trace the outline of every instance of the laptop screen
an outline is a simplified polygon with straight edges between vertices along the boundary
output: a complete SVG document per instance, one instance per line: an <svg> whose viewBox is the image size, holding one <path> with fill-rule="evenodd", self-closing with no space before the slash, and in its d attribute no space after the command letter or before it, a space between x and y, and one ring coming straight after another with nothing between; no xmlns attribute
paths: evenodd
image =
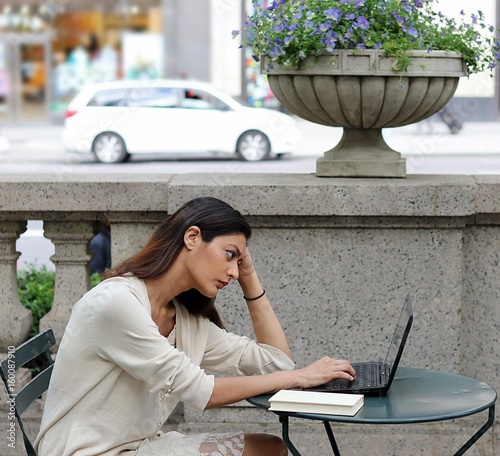
<svg viewBox="0 0 500 456"><path fill-rule="evenodd" d="M409 326L412 324L413 316L410 293L406 297L405 302L398 321L397 326L393 335L389 349L385 359L385 365L389 365L392 374L394 364L399 361L404 343L403 339L408 336Z"/></svg>

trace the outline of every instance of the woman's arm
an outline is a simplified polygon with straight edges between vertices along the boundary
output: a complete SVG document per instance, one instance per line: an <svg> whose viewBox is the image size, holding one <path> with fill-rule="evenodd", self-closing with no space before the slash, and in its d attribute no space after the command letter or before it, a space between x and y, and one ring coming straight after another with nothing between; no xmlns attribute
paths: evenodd
<svg viewBox="0 0 500 456"><path fill-rule="evenodd" d="M277 391L281 389L300 388L304 388L316 386L336 378L346 379L351 382L354 378L355 372L349 362L344 360L337 360L327 357L325 357L304 368L292 371L281 371L268 374L251 376L215 378L215 383L214 388L206 409L212 408L237 402L252 396Z"/></svg>
<svg viewBox="0 0 500 456"><path fill-rule="evenodd" d="M239 268L239 276L238 280L245 298L251 298L246 300L257 342L267 344L277 348L291 358L291 354L287 340L281 325L274 311L266 294L263 294L264 290L255 270L253 264L248 248L242 256ZM257 299L251 299L256 297L260 297Z"/></svg>

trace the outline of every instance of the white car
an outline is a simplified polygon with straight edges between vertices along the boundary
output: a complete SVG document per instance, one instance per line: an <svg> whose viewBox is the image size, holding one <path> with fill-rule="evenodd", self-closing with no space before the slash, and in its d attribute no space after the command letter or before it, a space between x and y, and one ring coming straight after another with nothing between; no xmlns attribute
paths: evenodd
<svg viewBox="0 0 500 456"><path fill-rule="evenodd" d="M98 161L105 163L117 163L126 161L132 154L173 153L190 153L211 152L232 154L243 160L258 161L288 153L294 152L300 140L300 132L293 117L271 109L247 107L207 83L182 80L140 80L136 81L117 81L88 85L68 105L62 139L67 151L81 153L93 153Z"/></svg>

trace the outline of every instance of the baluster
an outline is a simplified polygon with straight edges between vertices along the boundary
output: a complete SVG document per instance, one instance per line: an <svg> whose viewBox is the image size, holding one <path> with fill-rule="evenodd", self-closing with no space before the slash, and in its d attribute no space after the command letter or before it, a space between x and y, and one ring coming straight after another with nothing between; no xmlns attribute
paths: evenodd
<svg viewBox="0 0 500 456"><path fill-rule="evenodd" d="M56 273L54 301L51 311L40 320L40 329L53 328L56 337L57 347L61 339L70 316L72 307L90 288L90 276L88 264L92 256L89 252L89 243L95 233L95 223L88 221L78 222L44 222L45 236L53 242L55 247L55 254L50 258L55 265Z"/></svg>
<svg viewBox="0 0 500 456"><path fill-rule="evenodd" d="M19 299L17 281L17 261L20 255L16 250L16 242L20 235L26 231L27 221L12 221L6 222L4 221L0 223L0 353L6 353L9 347L19 345L27 339L29 335L32 323L32 313L22 305Z"/></svg>

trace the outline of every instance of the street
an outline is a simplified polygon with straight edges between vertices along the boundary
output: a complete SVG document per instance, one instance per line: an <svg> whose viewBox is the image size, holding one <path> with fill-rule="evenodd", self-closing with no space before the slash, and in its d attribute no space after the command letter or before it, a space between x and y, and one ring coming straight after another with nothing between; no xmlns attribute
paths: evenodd
<svg viewBox="0 0 500 456"><path fill-rule="evenodd" d="M18 127L3 127L1 134L10 141L10 151L0 153L0 173L93 173L254 173L315 173L316 159L339 142L343 129L322 126L298 119L303 136L299 150L293 156L285 156L280 159L261 162L242 162L229 157L157 155L133 156L128 163L109 165L95 162L92 157L65 153L60 140L62 126ZM444 124L435 117L429 121L410 126L384 130L384 136L389 146L403 154L407 160L407 173L424 174L500 174L499 122L466 123L460 134L452 135Z"/></svg>

